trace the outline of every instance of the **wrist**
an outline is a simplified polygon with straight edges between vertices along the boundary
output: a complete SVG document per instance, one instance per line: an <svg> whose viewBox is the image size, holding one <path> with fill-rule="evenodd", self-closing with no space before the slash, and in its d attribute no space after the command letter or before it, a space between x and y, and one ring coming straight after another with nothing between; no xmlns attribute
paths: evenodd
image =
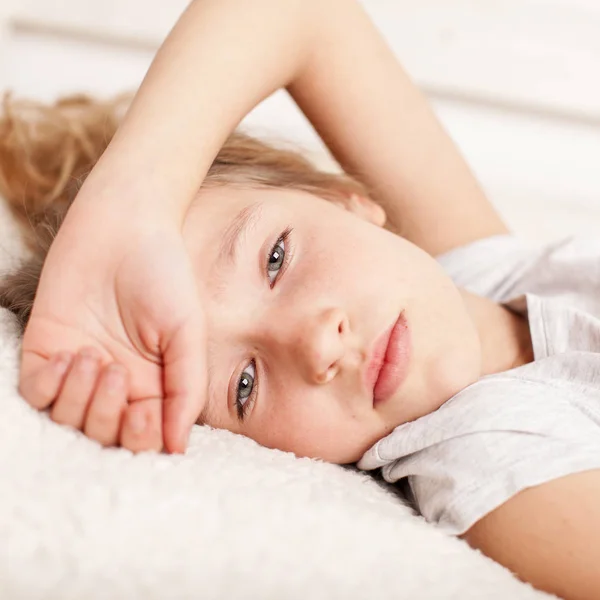
<svg viewBox="0 0 600 600"><path fill-rule="evenodd" d="M108 150L87 178L77 195L69 212L96 214L99 219L103 213L114 226L122 225L130 229L136 222L163 220L181 224L198 190L189 186L181 186L176 175L170 172L168 167L154 168L149 160L145 165L138 156L136 165L127 157L122 159L119 153L115 151L113 156L108 156Z"/></svg>

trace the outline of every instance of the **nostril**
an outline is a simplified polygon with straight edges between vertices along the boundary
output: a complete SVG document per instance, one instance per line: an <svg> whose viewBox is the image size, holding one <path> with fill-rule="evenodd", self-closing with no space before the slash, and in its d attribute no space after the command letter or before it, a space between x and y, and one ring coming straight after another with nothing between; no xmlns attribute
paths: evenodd
<svg viewBox="0 0 600 600"><path fill-rule="evenodd" d="M325 374L324 383L327 383L333 379L337 373L337 368L334 362L327 370Z"/></svg>
<svg viewBox="0 0 600 600"><path fill-rule="evenodd" d="M326 384L330 382L330 381L334 379L337 373L337 366L334 362L325 372L320 373L317 377L317 383L322 384Z"/></svg>

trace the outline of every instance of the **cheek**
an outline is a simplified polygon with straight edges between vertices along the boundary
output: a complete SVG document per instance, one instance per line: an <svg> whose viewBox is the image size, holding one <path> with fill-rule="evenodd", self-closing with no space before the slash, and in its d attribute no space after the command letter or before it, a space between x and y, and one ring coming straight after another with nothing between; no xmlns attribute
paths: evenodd
<svg viewBox="0 0 600 600"><path fill-rule="evenodd" d="M325 395L314 390L306 390L294 389L289 391L284 395L275 393L269 400L269 405L260 419L260 426L256 432L256 441L265 446L291 452L303 456L313 456L322 445L332 439L336 424L339 420L340 416L335 409L331 397L329 401Z"/></svg>
<svg viewBox="0 0 600 600"><path fill-rule="evenodd" d="M347 227L346 223L332 223L325 218L318 226L313 225L303 231L302 235L299 258L308 265L311 275L319 277L326 281L333 276L338 278L347 274L356 272L355 265L359 264L364 268L365 249L373 246L373 240L359 228ZM350 216L353 222L356 217Z"/></svg>
<svg viewBox="0 0 600 600"><path fill-rule="evenodd" d="M356 462L378 437L373 433L374 425L350 412L325 389L307 389L302 391L290 393L284 398L273 398L269 407L260 420L260 424L254 431L247 434L260 444L269 448L291 452L300 457L316 458L329 462L342 464Z"/></svg>

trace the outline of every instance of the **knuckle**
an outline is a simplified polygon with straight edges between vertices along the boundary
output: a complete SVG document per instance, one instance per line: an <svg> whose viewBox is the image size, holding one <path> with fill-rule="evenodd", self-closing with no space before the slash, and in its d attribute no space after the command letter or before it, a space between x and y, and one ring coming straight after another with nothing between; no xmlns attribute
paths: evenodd
<svg viewBox="0 0 600 600"><path fill-rule="evenodd" d="M59 398L58 402L65 411L81 413L85 408L89 401L89 397L87 394L79 393L69 393L69 396L63 396Z"/></svg>
<svg viewBox="0 0 600 600"><path fill-rule="evenodd" d="M153 450L160 451L162 448L162 430L160 417L160 413L152 410L151 416L148 417L148 422L146 438L148 447L148 450Z"/></svg>
<svg viewBox="0 0 600 600"><path fill-rule="evenodd" d="M50 416L51 420L58 424L63 425L67 425L75 427L76 426L75 419L71 413L63 411L57 410L52 410Z"/></svg>
<svg viewBox="0 0 600 600"><path fill-rule="evenodd" d="M152 430L149 435L148 440L148 450L157 451L157 452L162 450L162 437L159 431L155 430Z"/></svg>
<svg viewBox="0 0 600 600"><path fill-rule="evenodd" d="M87 428L84 432L86 436L93 440L97 442L104 447L111 447L116 445L115 438L106 431L94 430L87 431Z"/></svg>
<svg viewBox="0 0 600 600"><path fill-rule="evenodd" d="M93 411L88 420L88 426L91 430L96 431L104 432L108 430L112 430L118 424L118 415L104 408L100 408Z"/></svg>
<svg viewBox="0 0 600 600"><path fill-rule="evenodd" d="M147 450L144 444L138 439L129 435L125 434L121 440L121 446L126 449L133 453L137 453L142 452Z"/></svg>
<svg viewBox="0 0 600 600"><path fill-rule="evenodd" d="M44 408L54 400L54 396L49 393L48 387L42 379L37 377L20 383L18 390L20 395L32 406L38 408Z"/></svg>
<svg viewBox="0 0 600 600"><path fill-rule="evenodd" d="M93 406L89 412L85 422L84 431L85 435L96 441L106 447L117 445L116 444L118 433L120 417L120 413L108 410L104 407L99 407Z"/></svg>
<svg viewBox="0 0 600 600"><path fill-rule="evenodd" d="M121 445L125 448L135 453L149 451L160 451L162 448L162 441L160 433L153 427L148 424L145 429L141 430L136 429L126 422L123 428L121 436Z"/></svg>
<svg viewBox="0 0 600 600"><path fill-rule="evenodd" d="M84 396L79 394L65 398L61 398L54 404L50 415L52 420L60 424L69 425L77 429L83 429L86 400Z"/></svg>

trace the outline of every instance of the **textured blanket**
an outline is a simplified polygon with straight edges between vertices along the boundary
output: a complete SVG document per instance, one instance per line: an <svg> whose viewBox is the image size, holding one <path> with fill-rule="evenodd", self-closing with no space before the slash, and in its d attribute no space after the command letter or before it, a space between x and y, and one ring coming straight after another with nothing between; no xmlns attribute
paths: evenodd
<svg viewBox="0 0 600 600"><path fill-rule="evenodd" d="M135 456L123 449L103 449L76 431L52 423L46 414L32 410L17 394L19 342L11 314L0 309L0 596L3 600L192 599L320 600L387 599L533 600L547 597L515 579L510 573L457 539L450 538L423 522L393 493L363 473L264 449L248 439L225 432L196 427L186 456L171 456L148 453ZM4 269L17 254L19 245L3 210L0 219L0 263Z"/></svg>

